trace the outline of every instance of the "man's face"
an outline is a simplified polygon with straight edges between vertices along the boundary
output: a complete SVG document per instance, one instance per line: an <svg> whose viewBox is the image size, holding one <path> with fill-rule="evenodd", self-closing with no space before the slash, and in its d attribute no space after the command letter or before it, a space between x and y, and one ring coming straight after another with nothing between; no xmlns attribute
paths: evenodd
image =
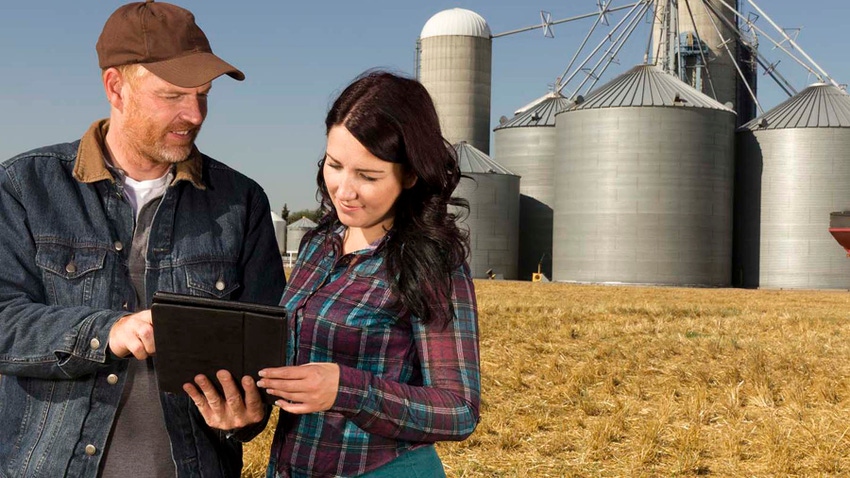
<svg viewBox="0 0 850 478"><path fill-rule="evenodd" d="M128 82L124 108L124 135L128 145L139 153L143 158L155 163L177 163L185 160L191 151L207 113L207 99L211 86L211 82L196 88L185 88L176 86L161 79L152 73L146 73Z"/></svg>

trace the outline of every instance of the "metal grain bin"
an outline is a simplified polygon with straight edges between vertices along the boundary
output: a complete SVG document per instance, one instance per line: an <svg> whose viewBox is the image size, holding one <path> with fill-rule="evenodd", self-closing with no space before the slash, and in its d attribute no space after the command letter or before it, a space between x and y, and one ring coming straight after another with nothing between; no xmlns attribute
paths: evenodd
<svg viewBox="0 0 850 478"><path fill-rule="evenodd" d="M740 128L737 134L738 159L736 193L735 274L737 282L746 287L826 289L850 289L850 261L828 232L830 212L850 210L850 162L847 156L850 151L850 96L835 86L823 84L815 84Z"/></svg>
<svg viewBox="0 0 850 478"><path fill-rule="evenodd" d="M427 89L434 100L444 137L452 144L465 140L482 152L489 153L492 53L491 31L485 20L474 12L459 7L439 12L429 19L423 27L418 44L418 78Z"/></svg>
<svg viewBox="0 0 850 478"><path fill-rule="evenodd" d="M533 272L537 272L539 263L545 276L552 278L552 231L554 196L554 164L556 148L555 114L571 105L568 99L557 93L549 93L521 110L494 130L494 156L503 166L521 177L520 190L519 249L518 278L524 280L530 280Z"/></svg>
<svg viewBox="0 0 850 478"><path fill-rule="evenodd" d="M508 279L517 279L517 267L520 178L491 159L485 154L466 142L460 142L454 146L458 156L461 172L468 177L461 180L453 195L467 199L470 207L469 215L461 220L460 226L469 230L471 251L470 258L470 267L474 278L485 278L491 275Z"/></svg>
<svg viewBox="0 0 850 478"><path fill-rule="evenodd" d="M302 239L306 233L316 227L316 223L305 217L304 217L292 223L287 226L286 251L288 253L297 253Z"/></svg>
<svg viewBox="0 0 850 478"><path fill-rule="evenodd" d="M553 263L554 279L585 282L728 286L731 279L734 112L672 76L651 65L640 65L599 88L583 102L556 116L557 148L555 189Z"/></svg>

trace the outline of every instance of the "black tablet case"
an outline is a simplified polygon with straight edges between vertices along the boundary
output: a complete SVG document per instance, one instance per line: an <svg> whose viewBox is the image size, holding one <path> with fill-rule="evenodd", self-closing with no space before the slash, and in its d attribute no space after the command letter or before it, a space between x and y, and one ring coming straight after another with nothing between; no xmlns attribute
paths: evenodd
<svg viewBox="0 0 850 478"><path fill-rule="evenodd" d="M221 387L214 374L219 370L228 370L241 390L240 380L245 374L259 380L258 371L264 368L284 366L287 334L286 312L283 307L240 302L161 292L154 294L151 308L156 351L154 362L160 391L181 394L185 394L182 388L183 383L193 383L196 375L205 374L223 396ZM271 404L278 398L267 394L264 389L259 389L264 402Z"/></svg>

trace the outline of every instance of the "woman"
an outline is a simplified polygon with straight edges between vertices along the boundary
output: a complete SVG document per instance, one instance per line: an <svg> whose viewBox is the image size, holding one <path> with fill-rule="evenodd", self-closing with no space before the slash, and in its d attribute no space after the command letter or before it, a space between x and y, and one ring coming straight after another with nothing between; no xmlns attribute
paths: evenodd
<svg viewBox="0 0 850 478"><path fill-rule="evenodd" d="M279 398L281 413L271 452L268 477L327 476L446 476L432 443L441 440L463 440L472 433L478 421L480 385L477 314L473 285L465 259L467 252L466 237L458 228L448 206L468 207L465 201L450 197L461 176L455 155L442 137L432 100L421 83L384 72L372 72L353 81L335 101L326 118L327 147L317 179L324 215L316 229L305 235L282 302L290 312L290 335L287 363L292 366L261 370L258 385Z"/></svg>

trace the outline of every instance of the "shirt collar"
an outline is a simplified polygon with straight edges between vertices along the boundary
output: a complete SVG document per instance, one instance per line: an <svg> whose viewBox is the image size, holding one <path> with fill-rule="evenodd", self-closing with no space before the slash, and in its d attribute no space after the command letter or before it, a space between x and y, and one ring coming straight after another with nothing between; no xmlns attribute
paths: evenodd
<svg viewBox="0 0 850 478"><path fill-rule="evenodd" d="M107 166L105 138L109 127L109 119L103 119L94 122L83 136L80 142L73 174L74 178L83 183L92 183L103 180L115 181L114 177ZM197 147L193 146L188 158L184 161L177 163L174 178L171 185L183 180L191 182L197 189L206 190L202 177L203 158Z"/></svg>

